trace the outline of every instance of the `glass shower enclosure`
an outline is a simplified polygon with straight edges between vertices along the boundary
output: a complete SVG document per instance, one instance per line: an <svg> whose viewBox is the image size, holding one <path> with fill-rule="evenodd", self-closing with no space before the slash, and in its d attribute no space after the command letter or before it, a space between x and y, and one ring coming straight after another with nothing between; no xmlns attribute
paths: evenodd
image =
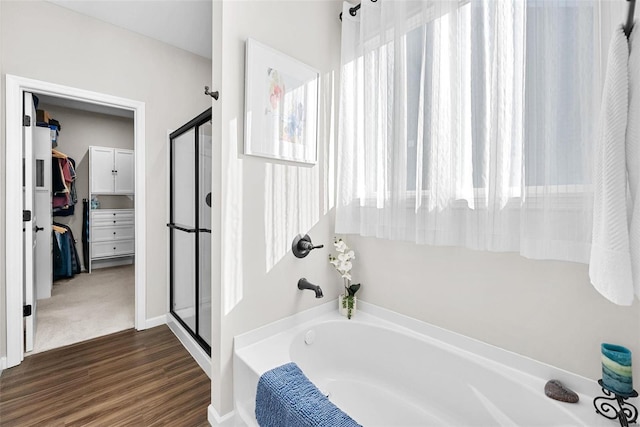
<svg viewBox="0 0 640 427"><path fill-rule="evenodd" d="M170 183L169 196L170 210L169 214L170 276L170 312L204 350L211 356L211 191L212 169L212 133L210 108L177 130L170 134Z"/></svg>

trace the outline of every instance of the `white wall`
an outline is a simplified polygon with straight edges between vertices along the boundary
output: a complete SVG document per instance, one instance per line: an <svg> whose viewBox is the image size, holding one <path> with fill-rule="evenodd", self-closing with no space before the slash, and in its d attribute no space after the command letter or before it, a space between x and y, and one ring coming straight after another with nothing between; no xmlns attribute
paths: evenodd
<svg viewBox="0 0 640 427"><path fill-rule="evenodd" d="M640 355L640 304L636 301L632 307L620 307L608 302L588 283L588 265L566 262L529 260L512 253L492 253L452 247L435 247L352 236L345 236L349 243L357 252L358 258L354 266L354 279L362 283L360 297L369 302L553 365L593 379L601 379L600 342L613 342L629 347L636 355ZM636 378L640 371L635 362L634 371Z"/></svg>
<svg viewBox="0 0 640 427"><path fill-rule="evenodd" d="M83 247L81 243L83 216L83 205L82 200L88 198L89 188L89 160L88 147L92 145L129 149L134 149L134 126L133 119L47 104L41 102L38 108L45 110L50 113L51 117L59 121L62 128L58 137L58 144L57 149L76 161L76 178L75 183L78 202L75 207L74 215L68 216L54 216L53 220L70 226L77 242L76 247L82 260L83 258ZM100 198L102 208L133 208L133 201L125 196L108 196ZM83 265L84 269L89 267Z"/></svg>
<svg viewBox="0 0 640 427"><path fill-rule="evenodd" d="M146 227L147 264L145 268L147 284L146 318L151 319L164 314L167 310L166 229L165 206L167 202L166 167L167 130L175 129L211 106L211 98L203 95L203 86L211 84L211 61L207 59L151 39L43 1L4 1L0 2L1 15L0 28L0 59L2 63L2 86L5 86L5 73L41 80L144 102L146 107L146 151L145 166L146 172L147 222L136 226ZM3 315L0 321L0 330L4 335L6 322ZM4 275L0 284L0 295L5 295ZM4 200L4 174L0 199ZM1 145L4 153L5 140L3 132Z"/></svg>
<svg viewBox="0 0 640 427"><path fill-rule="evenodd" d="M247 1L243 2L214 2L214 87L221 89L220 105L214 104L214 118L220 110L220 126L214 120L214 132L221 127L221 134L214 136L214 158L221 157L215 174L220 177L220 187L214 190L217 206L222 206L221 216L214 228L214 272L216 256L220 255L221 273L213 283L214 300L219 296L221 304L214 316L214 341L221 345L213 350L212 404L220 415L232 411L232 352L233 336L337 297L340 287L339 277L330 267L327 260L333 236L333 218L329 196L333 190L332 156L327 152L334 137L332 98L333 93L332 78L338 79L337 72L339 65L341 2L334 1ZM246 38L252 38L318 69L321 74L321 88L319 146L319 162L314 166L298 166L242 154L244 102L244 46ZM305 259L296 259L291 252L291 243L296 234L308 232L317 244L325 243L326 248L313 251ZM297 282L302 276L324 288L324 299L316 299L312 291L298 291ZM222 240L215 231L215 227L222 227Z"/></svg>

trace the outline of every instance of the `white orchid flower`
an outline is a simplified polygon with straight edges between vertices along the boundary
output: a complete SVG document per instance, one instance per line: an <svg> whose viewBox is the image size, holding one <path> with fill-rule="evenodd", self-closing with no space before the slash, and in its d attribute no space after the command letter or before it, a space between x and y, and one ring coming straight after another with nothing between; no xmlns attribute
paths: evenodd
<svg viewBox="0 0 640 427"><path fill-rule="evenodd" d="M352 267L352 263L348 261L344 261L339 264L338 269L341 271L346 272L350 271Z"/></svg>
<svg viewBox="0 0 640 427"><path fill-rule="evenodd" d="M350 249L344 241L336 238L333 242L337 252L337 257L330 253L329 257L329 261L345 281L345 294L350 291L346 290L347 286L351 284L352 277L350 272L353 266L351 261L356 258L354 251Z"/></svg>
<svg viewBox="0 0 640 427"><path fill-rule="evenodd" d="M334 243L335 246L337 251L342 253L347 249L348 249L344 241L340 240Z"/></svg>
<svg viewBox="0 0 640 427"><path fill-rule="evenodd" d="M353 250L349 250L348 252L338 254L338 259L341 261L349 261L353 259L355 259L355 254Z"/></svg>
<svg viewBox="0 0 640 427"><path fill-rule="evenodd" d="M341 261L344 262L349 261L351 258L345 253L340 253L337 258Z"/></svg>

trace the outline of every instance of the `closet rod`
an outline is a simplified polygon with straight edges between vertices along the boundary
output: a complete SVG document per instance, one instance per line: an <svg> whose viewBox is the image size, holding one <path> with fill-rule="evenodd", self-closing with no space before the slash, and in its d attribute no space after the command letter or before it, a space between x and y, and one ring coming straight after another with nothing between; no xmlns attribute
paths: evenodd
<svg viewBox="0 0 640 427"><path fill-rule="evenodd" d="M624 32L627 37L628 38L633 28L634 24L634 20L635 4L636 0L627 0L628 4L628 8L627 19L625 24L623 28Z"/></svg>

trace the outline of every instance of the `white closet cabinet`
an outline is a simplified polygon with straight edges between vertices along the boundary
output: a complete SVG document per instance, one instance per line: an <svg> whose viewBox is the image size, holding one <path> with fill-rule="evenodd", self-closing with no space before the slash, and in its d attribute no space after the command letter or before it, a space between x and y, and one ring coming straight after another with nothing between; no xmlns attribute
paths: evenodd
<svg viewBox="0 0 640 427"><path fill-rule="evenodd" d="M135 229L133 209L103 209L91 207L89 233L90 249L89 271L90 273L98 260L102 266L108 265L103 262L117 258L130 257L135 256L135 244L134 233ZM107 147L89 146L89 153L89 199L93 200L95 196L110 196L131 197L135 194L134 175L134 150Z"/></svg>
<svg viewBox="0 0 640 427"><path fill-rule="evenodd" d="M90 192L93 194L114 194L129 195L134 194L135 190L134 181L134 151L125 149L106 147L90 146L89 151L90 175Z"/></svg>
<svg viewBox="0 0 640 427"><path fill-rule="evenodd" d="M125 257L134 255L134 209L96 209L91 211L91 227L90 231L91 245L91 261L101 260L109 258Z"/></svg>

